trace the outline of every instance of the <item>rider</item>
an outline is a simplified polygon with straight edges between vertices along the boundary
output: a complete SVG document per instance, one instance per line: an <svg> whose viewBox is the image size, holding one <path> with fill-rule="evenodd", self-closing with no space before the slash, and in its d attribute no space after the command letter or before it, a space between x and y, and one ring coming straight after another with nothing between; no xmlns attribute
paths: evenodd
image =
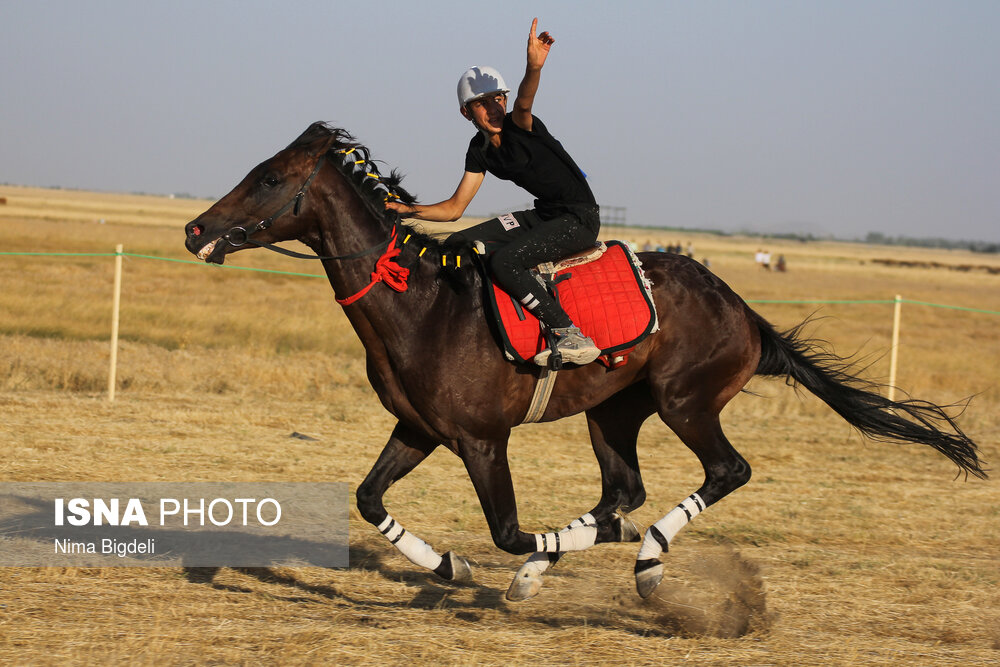
<svg viewBox="0 0 1000 667"><path fill-rule="evenodd" d="M601 352L590 338L584 336L558 303L529 271L539 263L556 261L572 253L595 246L600 224L598 205L582 171L531 110L540 79L540 73L554 40L546 31L536 36L537 18L532 21L528 42L526 71L518 89L511 114L506 112L508 89L498 71L488 66L470 68L462 76L457 87L461 114L480 131L471 139L465 160L465 172L454 194L447 200L428 205L410 205L391 201L385 206L409 217L432 221L458 221L477 192L487 171L499 178L513 182L535 196L534 209L505 214L451 236L457 238L503 244L491 255L490 267L495 280L534 314L551 333L564 362L583 365L595 360ZM535 364L546 365L551 352L547 349L534 357Z"/></svg>

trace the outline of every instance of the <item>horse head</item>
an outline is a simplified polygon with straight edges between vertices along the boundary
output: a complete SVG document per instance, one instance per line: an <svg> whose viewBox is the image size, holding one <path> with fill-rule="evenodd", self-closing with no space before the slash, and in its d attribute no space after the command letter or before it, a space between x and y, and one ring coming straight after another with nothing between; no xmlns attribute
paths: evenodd
<svg viewBox="0 0 1000 667"><path fill-rule="evenodd" d="M342 139L344 134L315 122L289 146L253 168L235 188L185 227L187 249L206 262L222 264L227 254L246 248L286 240L307 238L317 225L315 207L310 205L310 191L332 145Z"/></svg>

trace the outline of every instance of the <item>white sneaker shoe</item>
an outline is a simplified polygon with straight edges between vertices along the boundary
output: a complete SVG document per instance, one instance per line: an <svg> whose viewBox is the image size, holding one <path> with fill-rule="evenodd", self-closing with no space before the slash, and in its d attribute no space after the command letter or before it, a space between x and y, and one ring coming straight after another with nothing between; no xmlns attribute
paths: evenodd
<svg viewBox="0 0 1000 667"><path fill-rule="evenodd" d="M561 356L563 363L572 363L578 365L585 365L595 361L602 351L597 347L591 338L583 336L579 328L575 327L554 328L550 331L556 339L556 350ZM533 357L533 362L540 366L547 366L552 352L552 348L547 348Z"/></svg>

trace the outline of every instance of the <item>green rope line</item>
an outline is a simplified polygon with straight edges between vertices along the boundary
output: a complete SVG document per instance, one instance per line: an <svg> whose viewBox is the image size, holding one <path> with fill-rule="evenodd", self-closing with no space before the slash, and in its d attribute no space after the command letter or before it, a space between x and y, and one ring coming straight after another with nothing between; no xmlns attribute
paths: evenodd
<svg viewBox="0 0 1000 667"><path fill-rule="evenodd" d="M746 303L767 304L878 304L883 305L896 303L896 299L848 300L819 300L747 299ZM0 252L0 256L44 256L67 257L116 257L120 253L79 253L57 252ZM907 299L900 299L899 303L903 303L993 315L1000 315L1000 311L996 311L967 307L933 303ZM230 265L212 265L220 268L283 275L313 278L326 278L326 274L312 274L255 268ZM121 256L197 265L202 266L206 262L122 252Z"/></svg>
<svg viewBox="0 0 1000 667"><path fill-rule="evenodd" d="M265 269L232 265L220 265L212 264L217 268L223 268L237 270L304 277L319 278L326 278L326 274L312 274ZM201 266L206 264L205 262L192 260L162 257L122 252L123 256L164 261L178 263L192 264ZM112 252L112 257L116 254Z"/></svg>
<svg viewBox="0 0 1000 667"><path fill-rule="evenodd" d="M112 257L116 256L116 253L78 253L54 252L0 252L0 255L5 256L76 256L99 257Z"/></svg>
<svg viewBox="0 0 1000 667"><path fill-rule="evenodd" d="M43 256L66 257L117 257L120 253L73 253L51 252L0 252L0 256ZM216 267L237 270L313 278L326 278L326 274L312 274L265 269L232 265L211 265ZM198 265L204 265L206 262L199 261L122 252L120 256Z"/></svg>
<svg viewBox="0 0 1000 667"><path fill-rule="evenodd" d="M995 311L966 307L932 303L905 299L899 300L904 303L949 309L971 312L996 315L1000 315L1000 311Z"/></svg>
<svg viewBox="0 0 1000 667"><path fill-rule="evenodd" d="M891 300L767 300L763 300L746 300L747 303L778 304L892 304L896 301Z"/></svg>
<svg viewBox="0 0 1000 667"><path fill-rule="evenodd" d="M882 304L884 305L897 303L895 299L877 300L749 300L748 298L747 303L771 304ZM942 304L906 299L900 299L898 303L903 303L971 312L995 315L1000 315L1000 311L996 311L967 307Z"/></svg>

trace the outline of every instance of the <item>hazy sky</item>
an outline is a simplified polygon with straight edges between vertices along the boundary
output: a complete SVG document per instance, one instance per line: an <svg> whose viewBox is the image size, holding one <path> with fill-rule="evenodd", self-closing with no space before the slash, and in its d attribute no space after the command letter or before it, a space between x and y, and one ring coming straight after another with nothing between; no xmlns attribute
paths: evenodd
<svg viewBox="0 0 1000 667"><path fill-rule="evenodd" d="M355 2L0 0L0 183L221 197L255 165L292 141L311 121L324 120L352 131L380 160L407 173L406 185L427 203L450 197L462 173L465 148L475 129L459 115L455 89L459 75L470 65L493 64L515 88L524 70L524 45L533 15L556 37L534 109L587 173L600 203L626 207L630 224L829 233L848 238L871 232L1000 241L1000 1L901 0L688 2L451 2L443 0ZM532 197L490 176L467 213L487 214L524 206Z"/></svg>

